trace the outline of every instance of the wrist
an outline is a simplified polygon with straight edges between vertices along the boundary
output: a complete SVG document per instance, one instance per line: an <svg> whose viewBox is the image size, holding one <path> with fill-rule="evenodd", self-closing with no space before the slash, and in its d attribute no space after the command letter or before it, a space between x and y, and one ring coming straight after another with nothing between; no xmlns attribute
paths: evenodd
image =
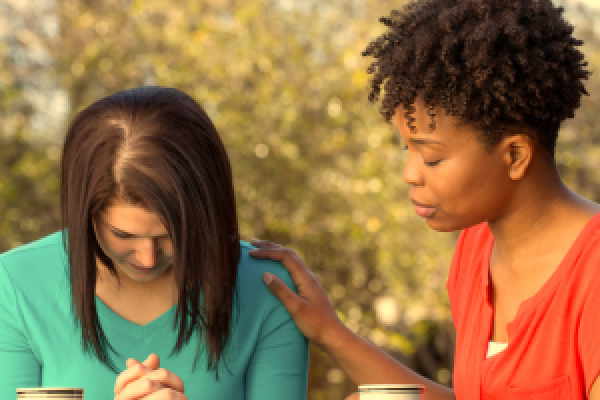
<svg viewBox="0 0 600 400"><path fill-rule="evenodd" d="M332 355L346 348L349 341L351 341L357 337L351 330L338 319L337 319L324 330L319 343L325 352Z"/></svg>

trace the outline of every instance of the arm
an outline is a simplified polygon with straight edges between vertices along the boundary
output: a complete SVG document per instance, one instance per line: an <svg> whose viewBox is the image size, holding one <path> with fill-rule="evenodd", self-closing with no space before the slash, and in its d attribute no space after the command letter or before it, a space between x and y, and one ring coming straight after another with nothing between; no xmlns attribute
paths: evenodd
<svg viewBox="0 0 600 400"><path fill-rule="evenodd" d="M355 384L399 383L425 385L426 400L446 400L454 399L453 391L415 373L370 343L354 334L341 323L316 277L294 252L281 246L262 241L253 241L252 244L260 248L251 252L252 256L280 260L289 271L298 289L298 296L277 278L270 274L265 274L265 281L271 291L286 307L300 330L333 358L347 374Z"/></svg>
<svg viewBox="0 0 600 400"><path fill-rule="evenodd" d="M296 326L285 308L273 299L268 299L272 308L269 312L260 329L259 337L247 368L245 377L246 399L251 400L280 400L284 398L288 400L305 400L307 396L308 364L309 354L308 342ZM283 286L287 287L283 281L279 280ZM287 283L291 286L291 278ZM266 296L272 297L267 291Z"/></svg>
<svg viewBox="0 0 600 400"><path fill-rule="evenodd" d="M41 386L41 367L30 346L23 328L23 322L19 310L17 296L10 279L3 266L0 263L0 398L5 399L16 398L16 388Z"/></svg>

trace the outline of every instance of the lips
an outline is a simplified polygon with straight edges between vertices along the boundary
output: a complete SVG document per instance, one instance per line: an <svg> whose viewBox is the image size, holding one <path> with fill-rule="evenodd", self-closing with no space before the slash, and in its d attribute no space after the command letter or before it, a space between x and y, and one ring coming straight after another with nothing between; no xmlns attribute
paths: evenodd
<svg viewBox="0 0 600 400"><path fill-rule="evenodd" d="M143 273L148 273L153 271L157 268L155 267L144 267L138 266L134 264L130 263L131 266L136 270Z"/></svg>
<svg viewBox="0 0 600 400"><path fill-rule="evenodd" d="M424 218L428 218L432 217L435 213L436 209L435 207L426 205L418 202L415 200L411 198L411 202L413 203L414 209L417 215Z"/></svg>

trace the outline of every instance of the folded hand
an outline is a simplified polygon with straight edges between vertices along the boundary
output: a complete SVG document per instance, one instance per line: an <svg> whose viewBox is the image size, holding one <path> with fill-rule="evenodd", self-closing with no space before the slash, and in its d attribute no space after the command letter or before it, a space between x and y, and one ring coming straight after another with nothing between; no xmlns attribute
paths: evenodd
<svg viewBox="0 0 600 400"><path fill-rule="evenodd" d="M187 400L184 390L183 382L180 377L169 371L163 368L159 368L160 361L157 355L152 354L142 363L134 359L127 359L127 369L122 372L117 378L114 389L115 395L115 400L131 400L135 399L154 400Z"/></svg>

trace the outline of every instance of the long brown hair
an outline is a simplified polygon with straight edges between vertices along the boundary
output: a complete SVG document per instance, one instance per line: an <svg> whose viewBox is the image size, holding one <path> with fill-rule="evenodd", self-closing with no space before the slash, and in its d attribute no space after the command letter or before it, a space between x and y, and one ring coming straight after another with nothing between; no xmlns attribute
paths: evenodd
<svg viewBox="0 0 600 400"><path fill-rule="evenodd" d="M95 304L95 290L97 275L96 255L118 279L114 264L102 251L95 236L92 220L115 197L139 205L160 215L173 243L173 265L179 294L174 327L178 329L178 338L173 351L178 353L196 331L205 342L208 350L208 367L218 371L219 360L228 340L233 312L237 266L240 256L239 237L231 169L225 149L214 126L204 111L191 97L176 89L157 87L141 87L115 93L94 103L76 115L68 129L62 153L60 198L63 239L69 262L73 305L76 321L81 327L84 348L88 351L94 350L100 361L116 372L107 349L114 351L108 342L100 324Z"/></svg>

